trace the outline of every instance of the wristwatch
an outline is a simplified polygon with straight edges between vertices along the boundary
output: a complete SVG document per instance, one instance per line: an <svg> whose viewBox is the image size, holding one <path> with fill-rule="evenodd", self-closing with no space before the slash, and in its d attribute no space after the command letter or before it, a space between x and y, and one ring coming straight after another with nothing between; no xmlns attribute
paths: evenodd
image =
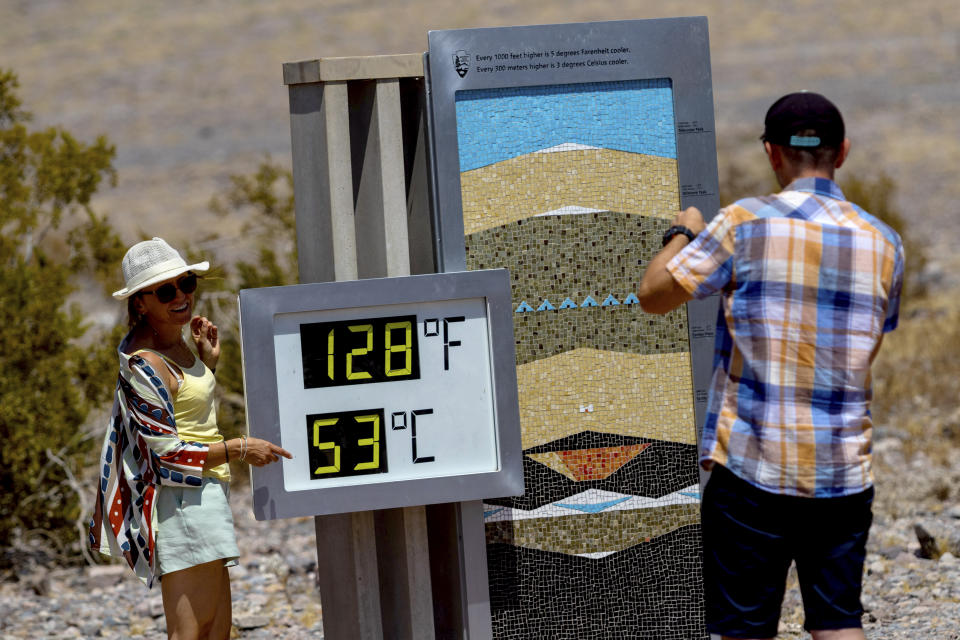
<svg viewBox="0 0 960 640"><path fill-rule="evenodd" d="M679 225L673 225L664 234L662 240L662 246L666 246L673 237L679 234L685 235L692 243L696 236L691 230L685 226Z"/></svg>

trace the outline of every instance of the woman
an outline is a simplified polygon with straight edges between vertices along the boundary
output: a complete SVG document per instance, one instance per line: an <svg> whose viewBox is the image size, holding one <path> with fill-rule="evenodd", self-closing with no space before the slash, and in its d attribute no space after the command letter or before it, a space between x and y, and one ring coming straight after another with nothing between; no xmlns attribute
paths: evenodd
<svg viewBox="0 0 960 640"><path fill-rule="evenodd" d="M106 433L101 460L101 481L90 534L91 547L106 555L123 556L148 587L159 577L169 638L229 638L232 616L228 566L235 565L239 555L228 500L229 460L240 460L260 467L292 454L266 440L244 437L224 440L217 427L214 403L214 373L220 353L217 327L204 317L192 316L198 273L208 270L208 262L187 265L179 253L158 237L131 246L121 263L126 286L112 296L127 300L130 330L118 348L120 371L111 421ZM185 325L189 325L191 348L182 336Z"/></svg>

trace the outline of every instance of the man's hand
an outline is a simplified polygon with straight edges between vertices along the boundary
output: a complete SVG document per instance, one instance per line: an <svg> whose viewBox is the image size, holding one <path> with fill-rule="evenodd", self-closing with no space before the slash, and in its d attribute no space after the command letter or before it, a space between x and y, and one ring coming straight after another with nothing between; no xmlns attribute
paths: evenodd
<svg viewBox="0 0 960 640"><path fill-rule="evenodd" d="M666 268L667 263L690 242L685 234L677 234L658 253L650 262L639 286L638 299L643 310L649 313L662 314L670 312L691 299L690 294L680 286ZM696 235L703 231L706 226L701 212L695 207L691 207L677 213L671 224L684 226Z"/></svg>
<svg viewBox="0 0 960 640"><path fill-rule="evenodd" d="M217 327L205 317L201 316L194 316L190 323L192 339L198 354L206 366L212 370L216 367L220 354L220 347Z"/></svg>
<svg viewBox="0 0 960 640"><path fill-rule="evenodd" d="M679 225L687 227L696 235L703 231L706 226L704 219L700 211L695 207L689 207L685 210L678 212L671 225Z"/></svg>

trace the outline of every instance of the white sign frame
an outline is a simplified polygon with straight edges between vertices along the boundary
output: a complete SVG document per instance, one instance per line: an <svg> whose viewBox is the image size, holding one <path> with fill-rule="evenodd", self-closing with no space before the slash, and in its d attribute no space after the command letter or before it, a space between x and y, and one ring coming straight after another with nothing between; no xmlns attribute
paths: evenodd
<svg viewBox="0 0 960 640"><path fill-rule="evenodd" d="M522 459L509 276L505 269L369 279L241 290L239 300L246 408L250 435L276 442L293 453L295 459L251 469L254 514L257 520L331 514L469 500L523 494ZM415 315L420 367L418 379L305 388L299 326L303 324L361 320ZM384 436L386 472L310 480L308 415L384 409L380 433ZM413 411L418 411L420 435L413 440ZM447 336L440 335L444 318L455 319ZM460 366L468 356L475 363L469 367ZM454 406L470 410L453 415ZM412 444L420 441L420 458ZM458 429L462 438L448 437Z"/></svg>

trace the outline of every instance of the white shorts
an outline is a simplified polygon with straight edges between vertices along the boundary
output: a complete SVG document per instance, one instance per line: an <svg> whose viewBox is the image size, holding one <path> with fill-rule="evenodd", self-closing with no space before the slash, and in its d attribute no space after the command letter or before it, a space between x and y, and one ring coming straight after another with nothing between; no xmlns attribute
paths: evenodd
<svg viewBox="0 0 960 640"><path fill-rule="evenodd" d="M159 498L157 502L157 534L156 547L158 576L223 558L225 567L236 565L239 554L230 507L228 501L229 487L218 479L205 477L200 487L179 487L163 486L159 488Z"/></svg>

